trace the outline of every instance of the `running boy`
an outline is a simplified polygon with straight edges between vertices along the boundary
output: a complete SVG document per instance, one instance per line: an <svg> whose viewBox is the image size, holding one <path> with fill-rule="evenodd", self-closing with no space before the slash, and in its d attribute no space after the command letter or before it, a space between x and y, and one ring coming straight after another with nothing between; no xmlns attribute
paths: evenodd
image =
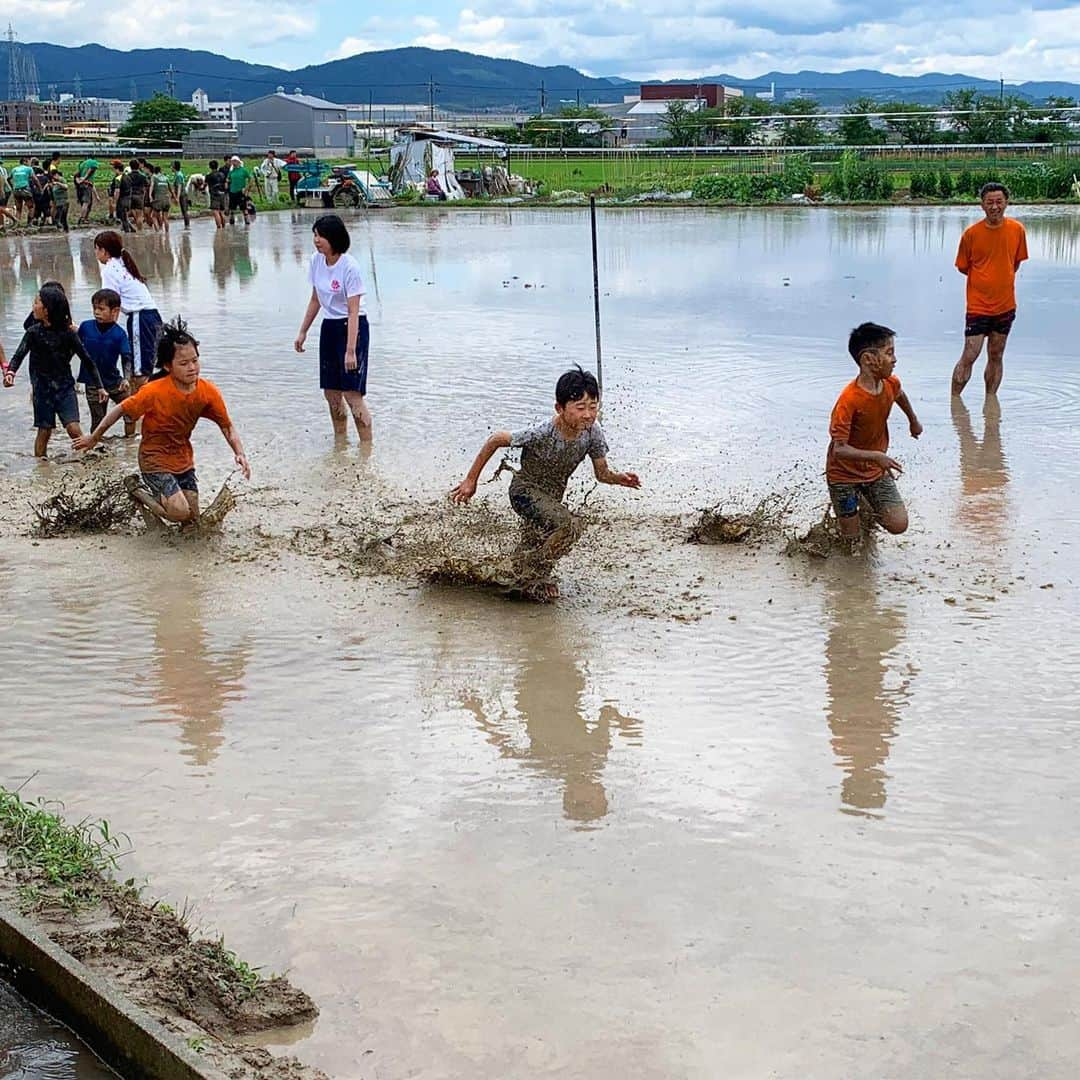
<svg viewBox="0 0 1080 1080"><path fill-rule="evenodd" d="M91 301L94 318L83 322L78 329L78 334L87 352L94 361L108 397L117 405L129 396L134 377L132 346L126 333L117 323L121 313L121 299L119 293L111 289L101 289L93 294ZM85 363L80 369L76 382L84 385L91 418L91 430L97 427L106 416L105 402L93 387ZM124 418L125 438L131 438L135 435L136 421Z"/></svg>
<svg viewBox="0 0 1080 1080"><path fill-rule="evenodd" d="M91 450L121 417L132 422L144 418L138 458L142 481L131 484L133 498L157 521L180 524L195 523L200 511L191 434L200 418L209 418L219 426L245 478L250 478L250 469L240 438L231 421L220 392L211 382L200 378L199 344L180 317L164 327L157 349L157 371L138 392L112 408L90 434L75 441L76 450Z"/></svg>
<svg viewBox="0 0 1080 1080"><path fill-rule="evenodd" d="M515 561L515 571L540 581L538 587L546 599L556 599L559 589L548 580L555 561L567 552L581 534L584 525L562 501L569 478L586 456L591 457L597 482L637 488L641 487L637 474L612 472L606 461L608 446L598 422L599 388L594 376L578 367L563 374L556 384L554 418L538 426L516 432L499 431L489 436L464 480L449 493L454 503L466 503L474 496L481 471L499 448L521 447L521 465L509 488L510 505L522 520L525 533Z"/></svg>
<svg viewBox="0 0 1080 1080"><path fill-rule="evenodd" d="M73 441L82 438L76 389L70 366L72 357L78 355L95 390L103 399L107 397L94 361L85 350L72 325L68 300L62 288L48 284L43 286L35 298L33 308L34 323L26 331L3 376L3 387L11 388L22 361L28 354L35 429L34 456L44 459L57 416Z"/></svg>
<svg viewBox="0 0 1080 1080"><path fill-rule="evenodd" d="M924 430L898 380L892 373L896 362L893 330L867 321L850 332L848 349L859 368L859 375L843 389L833 409L829 428L831 440L827 456L826 472L830 495L843 537L852 541L860 536L859 496L868 502L881 525L891 534L901 534L908 528L908 514L893 477L903 472L901 465L886 453L889 445L888 416L894 401L907 417L911 436L917 439Z"/></svg>

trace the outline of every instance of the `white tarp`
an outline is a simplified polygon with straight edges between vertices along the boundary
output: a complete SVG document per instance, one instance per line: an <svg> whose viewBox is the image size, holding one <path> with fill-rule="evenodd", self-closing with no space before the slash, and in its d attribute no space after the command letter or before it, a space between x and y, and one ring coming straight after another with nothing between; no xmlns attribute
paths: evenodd
<svg viewBox="0 0 1080 1080"><path fill-rule="evenodd" d="M419 139L407 136L390 147L390 177L394 194L400 194L411 187L423 190L432 169L437 169L440 184L448 199L453 200L465 198L464 193L457 181L454 169L454 157L452 149L431 139Z"/></svg>

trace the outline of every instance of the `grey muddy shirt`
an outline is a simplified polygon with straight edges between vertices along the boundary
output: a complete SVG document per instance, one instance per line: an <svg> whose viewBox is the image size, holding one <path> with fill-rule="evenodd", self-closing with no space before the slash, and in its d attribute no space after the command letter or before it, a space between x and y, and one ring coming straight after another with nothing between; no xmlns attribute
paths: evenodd
<svg viewBox="0 0 1080 1080"><path fill-rule="evenodd" d="M562 499L569 477L587 456L594 460L607 457L608 447L600 423L595 423L575 439L567 440L560 434L553 420L535 427L511 433L511 446L522 448L520 469L511 483L511 492L516 488L533 487Z"/></svg>

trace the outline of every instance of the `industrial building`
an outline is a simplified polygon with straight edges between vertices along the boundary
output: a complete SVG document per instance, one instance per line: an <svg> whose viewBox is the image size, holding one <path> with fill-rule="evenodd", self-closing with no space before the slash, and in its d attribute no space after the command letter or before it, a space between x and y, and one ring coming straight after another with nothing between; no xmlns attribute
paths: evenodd
<svg viewBox="0 0 1080 1080"><path fill-rule="evenodd" d="M277 92L254 99L237 106L238 143L241 149L249 152L274 148L286 151L293 149L300 153L325 158L351 156L354 150L354 128L349 119L346 106L302 93L299 89L292 93L285 93L280 87Z"/></svg>

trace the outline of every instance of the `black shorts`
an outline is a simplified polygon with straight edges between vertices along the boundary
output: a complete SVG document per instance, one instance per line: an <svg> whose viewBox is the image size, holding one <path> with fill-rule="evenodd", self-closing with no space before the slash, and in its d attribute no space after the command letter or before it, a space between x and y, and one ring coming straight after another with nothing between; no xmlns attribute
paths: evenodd
<svg viewBox="0 0 1080 1080"><path fill-rule="evenodd" d="M92 203L93 185L90 183L81 183L76 185L77 200L79 204Z"/></svg>
<svg viewBox="0 0 1080 1080"><path fill-rule="evenodd" d="M991 334L1008 335L1016 317L1016 308L996 315L979 315L968 313L966 317L965 328L965 336L985 336Z"/></svg>
<svg viewBox="0 0 1080 1080"><path fill-rule="evenodd" d="M230 212L238 210L244 211L246 202L246 193L242 192L230 192L229 195L228 207Z"/></svg>
<svg viewBox="0 0 1080 1080"><path fill-rule="evenodd" d="M323 318L320 330L320 389L356 392L366 396L370 332L367 316L360 313L358 320L358 332L356 349L357 369L349 372L345 367L345 359L348 331L348 319Z"/></svg>
<svg viewBox="0 0 1080 1080"><path fill-rule="evenodd" d="M140 211L144 209L145 201L143 194L132 194L130 197L130 209L133 211Z"/></svg>

